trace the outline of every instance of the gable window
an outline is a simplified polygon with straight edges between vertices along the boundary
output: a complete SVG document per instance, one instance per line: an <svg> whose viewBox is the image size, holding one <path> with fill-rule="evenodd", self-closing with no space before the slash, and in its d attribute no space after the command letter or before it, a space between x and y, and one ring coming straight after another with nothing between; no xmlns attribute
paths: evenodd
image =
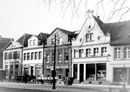
<svg viewBox="0 0 130 92"><path fill-rule="evenodd" d="M95 40L93 38L93 33L89 33L87 34L86 35L86 42Z"/></svg>
<svg viewBox="0 0 130 92"><path fill-rule="evenodd" d="M49 63L50 61L50 52L47 52L46 59L47 57L47 61L45 62Z"/></svg>
<svg viewBox="0 0 130 92"><path fill-rule="evenodd" d="M35 52L35 60L38 59L38 52Z"/></svg>
<svg viewBox="0 0 130 92"><path fill-rule="evenodd" d="M69 61L69 51L67 50L65 50L65 55L64 53L65 56L64 58L66 63L67 62Z"/></svg>
<svg viewBox="0 0 130 92"><path fill-rule="evenodd" d="M55 43L55 39L53 37L51 44L54 45Z"/></svg>
<svg viewBox="0 0 130 92"><path fill-rule="evenodd" d="M32 40L30 40L30 46L32 46Z"/></svg>
<svg viewBox="0 0 130 92"><path fill-rule="evenodd" d="M101 54L102 56L106 56L107 54L107 47L101 47Z"/></svg>
<svg viewBox="0 0 130 92"><path fill-rule="evenodd" d="M58 40L58 45L62 45L62 37L59 37Z"/></svg>
<svg viewBox="0 0 130 92"><path fill-rule="evenodd" d="M24 60L26 60L26 53L24 53Z"/></svg>
<svg viewBox="0 0 130 92"><path fill-rule="evenodd" d="M36 40L33 40L33 46L36 46Z"/></svg>
<svg viewBox="0 0 130 92"><path fill-rule="evenodd" d="M83 51L83 49L79 49L79 57L82 57Z"/></svg>
<svg viewBox="0 0 130 92"><path fill-rule="evenodd" d="M87 49L86 50L86 57L91 57L91 49L89 48Z"/></svg>
<svg viewBox="0 0 130 92"><path fill-rule="evenodd" d="M59 50L58 55L58 61L61 62L62 62L62 50Z"/></svg>
<svg viewBox="0 0 130 92"><path fill-rule="evenodd" d="M30 53L27 53L27 60L30 60Z"/></svg>
<svg viewBox="0 0 130 92"><path fill-rule="evenodd" d="M94 48L94 56L98 56L99 54L99 48Z"/></svg>
<svg viewBox="0 0 130 92"><path fill-rule="evenodd" d="M115 48L115 50L114 48L115 53L114 57L115 55L115 59L120 59L121 57L121 48Z"/></svg>
<svg viewBox="0 0 130 92"><path fill-rule="evenodd" d="M124 50L124 58L129 59L130 59L130 47L125 47Z"/></svg>
<svg viewBox="0 0 130 92"><path fill-rule="evenodd" d="M40 50L39 54L39 58L40 60L42 56L42 52Z"/></svg>

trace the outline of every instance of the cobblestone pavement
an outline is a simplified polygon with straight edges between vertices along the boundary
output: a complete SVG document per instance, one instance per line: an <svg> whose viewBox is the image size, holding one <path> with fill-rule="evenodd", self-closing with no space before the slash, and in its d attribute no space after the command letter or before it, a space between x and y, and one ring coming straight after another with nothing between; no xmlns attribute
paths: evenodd
<svg viewBox="0 0 130 92"><path fill-rule="evenodd" d="M54 90L52 90L52 85L48 84L35 84L21 83L6 82L0 82L0 86L2 87L15 88L29 89L42 90L52 91L67 92L119 92L119 89L123 87L119 86L114 87L116 86L110 86L112 87L105 85L107 86L103 85L90 85L78 84L74 84L71 86L57 85L56 84L56 89Z"/></svg>

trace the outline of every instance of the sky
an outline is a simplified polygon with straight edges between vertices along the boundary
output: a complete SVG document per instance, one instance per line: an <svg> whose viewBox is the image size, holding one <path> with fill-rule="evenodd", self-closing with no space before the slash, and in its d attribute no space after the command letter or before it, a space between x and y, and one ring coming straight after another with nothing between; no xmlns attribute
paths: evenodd
<svg viewBox="0 0 130 92"><path fill-rule="evenodd" d="M82 2L80 8L79 7L78 13L75 14L75 16L72 16L72 11L68 9L65 13L65 9L61 9L60 5L53 5L52 3L52 6L48 7L48 5L42 2L44 0L0 0L0 34L2 37L13 38L16 40L22 36L25 33L37 35L41 32L46 33L50 33L57 27L58 27L72 31L80 30L86 17L85 11L86 11L84 3L85 3L86 0L83 0L84 2ZM104 19L104 16L102 15L109 15L106 13L110 12L110 6L107 3L109 2L106 2L106 6L108 5L108 8L104 8L108 11L104 13L103 11L105 10L101 9L98 12L99 15L101 15L101 18ZM89 0L88 0L89 4L87 6L88 9L95 9L95 0ZM97 13L97 12L93 11L96 13ZM75 0L78 1L80 0ZM96 0L97 1L99 0Z"/></svg>

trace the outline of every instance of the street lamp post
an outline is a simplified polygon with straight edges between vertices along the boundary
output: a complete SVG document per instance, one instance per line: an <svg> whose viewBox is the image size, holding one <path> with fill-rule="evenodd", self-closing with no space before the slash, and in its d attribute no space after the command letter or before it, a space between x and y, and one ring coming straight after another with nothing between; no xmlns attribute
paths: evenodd
<svg viewBox="0 0 130 92"><path fill-rule="evenodd" d="M55 79L56 73L55 69L56 57L56 35L55 33L54 40L55 40L54 43L54 64L52 74L53 78L53 82L52 89L56 89L55 85L56 81Z"/></svg>

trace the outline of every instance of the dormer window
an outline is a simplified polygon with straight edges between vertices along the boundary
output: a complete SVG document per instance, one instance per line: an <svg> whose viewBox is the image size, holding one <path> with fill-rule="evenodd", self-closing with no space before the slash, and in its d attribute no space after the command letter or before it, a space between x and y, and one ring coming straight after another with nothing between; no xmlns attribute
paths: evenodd
<svg viewBox="0 0 130 92"><path fill-rule="evenodd" d="M33 40L33 46L36 46L36 40Z"/></svg>
<svg viewBox="0 0 130 92"><path fill-rule="evenodd" d="M93 33L87 33L86 36L86 42L93 41Z"/></svg>

